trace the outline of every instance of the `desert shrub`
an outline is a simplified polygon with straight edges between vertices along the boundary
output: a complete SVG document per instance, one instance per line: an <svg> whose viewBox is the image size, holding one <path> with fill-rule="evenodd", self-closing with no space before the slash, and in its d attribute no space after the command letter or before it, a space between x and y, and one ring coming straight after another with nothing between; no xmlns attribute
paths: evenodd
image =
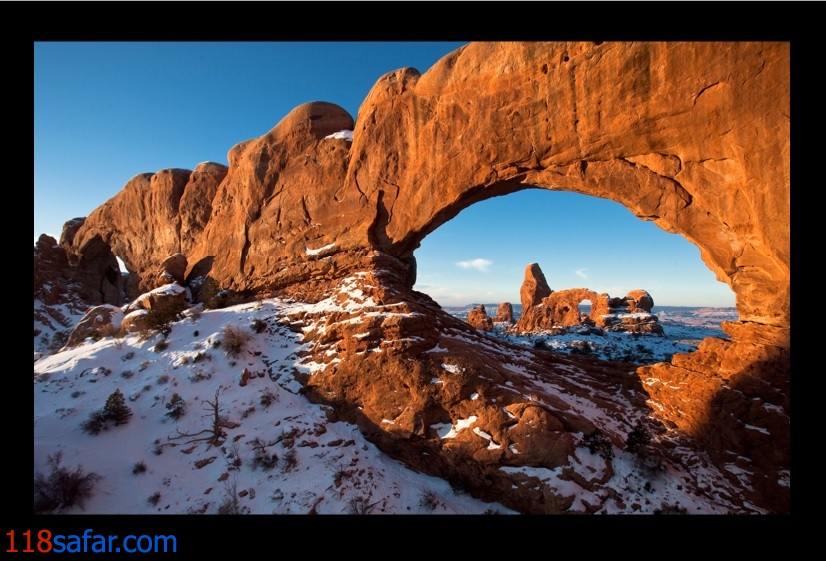
<svg viewBox="0 0 826 561"><path fill-rule="evenodd" d="M457 478L450 478L448 481L451 487L452 491L455 496L460 496L468 493L461 481Z"/></svg>
<svg viewBox="0 0 826 561"><path fill-rule="evenodd" d="M642 423L642 420L638 420L631 432L629 434L626 440L626 450L632 453L639 453L643 451L645 446L649 445L651 441L651 435Z"/></svg>
<svg viewBox="0 0 826 561"><path fill-rule="evenodd" d="M249 507L240 505L239 496L237 489L237 479L233 476L232 478L224 482L224 498L218 508L218 514L232 515L249 514Z"/></svg>
<svg viewBox="0 0 826 561"><path fill-rule="evenodd" d="M209 379L211 378L211 374L200 369L195 369L189 376L190 382L198 382Z"/></svg>
<svg viewBox="0 0 826 561"><path fill-rule="evenodd" d="M132 473L136 475L139 474L145 473L147 471L147 467L144 461L139 461L134 464L132 469Z"/></svg>
<svg viewBox="0 0 826 561"><path fill-rule="evenodd" d="M170 378L168 374L162 374L157 378L157 382L160 386L161 385L168 383Z"/></svg>
<svg viewBox="0 0 826 561"><path fill-rule="evenodd" d="M52 334L52 337L47 350L53 351L57 351L67 343L70 332L68 331L57 331Z"/></svg>
<svg viewBox="0 0 826 561"><path fill-rule="evenodd" d="M609 439L603 434L601 430L597 428L592 432L584 437L580 443L581 446L587 447L592 454L598 454L606 460L613 458L613 447Z"/></svg>
<svg viewBox="0 0 826 561"><path fill-rule="evenodd" d="M283 456L284 463L283 468L284 472L289 472L293 470L297 466L298 460L297 462L296 452L294 448L290 448Z"/></svg>
<svg viewBox="0 0 826 561"><path fill-rule="evenodd" d="M135 353L134 351L129 351L121 357L121 360L124 361L130 360L134 357Z"/></svg>
<svg viewBox="0 0 826 561"><path fill-rule="evenodd" d="M265 408L269 407L272 403L278 401L278 395L269 388L265 388L260 396L259 401L260 405Z"/></svg>
<svg viewBox="0 0 826 561"><path fill-rule="evenodd" d="M348 505L350 514L357 515L364 515L369 514L376 504L370 504L368 497L354 496L349 501Z"/></svg>
<svg viewBox="0 0 826 561"><path fill-rule="evenodd" d="M278 461L278 456L274 453L270 453L267 451L267 447L272 446L276 443L266 443L259 438L255 438L251 443L254 451L254 456L252 462L253 469L261 468L267 472L277 465Z"/></svg>
<svg viewBox="0 0 826 561"><path fill-rule="evenodd" d="M108 397L105 405L103 411L107 418L108 419L113 421L116 426L126 424L132 415L131 409L126 405L124 397L119 388Z"/></svg>
<svg viewBox="0 0 826 561"><path fill-rule="evenodd" d="M76 398L86 392L78 391L76 390L70 394L72 398Z"/></svg>
<svg viewBox="0 0 826 561"><path fill-rule="evenodd" d="M259 334L263 332L267 329L267 322L257 318L252 322L251 327L255 333Z"/></svg>
<svg viewBox="0 0 826 561"><path fill-rule="evenodd" d="M169 403L166 404L167 413L165 415L173 419L174 420L178 420L185 412L186 404L182 397L178 393L174 393Z"/></svg>
<svg viewBox="0 0 826 561"><path fill-rule="evenodd" d="M85 502L93 496L95 484L102 478L94 472L86 473L80 465L72 469L61 466L63 452L59 451L47 457L47 462L50 471L48 475L37 472L34 478L34 514L46 513L77 506L83 509Z"/></svg>
<svg viewBox="0 0 826 561"><path fill-rule="evenodd" d="M126 370L121 373L121 377L125 379L128 379L134 376L134 372L130 370Z"/></svg>
<svg viewBox="0 0 826 561"><path fill-rule="evenodd" d="M423 491L420 497L419 504L420 506L429 512L431 512L440 505L436 493L432 490L427 489Z"/></svg>
<svg viewBox="0 0 826 561"><path fill-rule="evenodd" d="M162 340L156 343L153 348L154 351L159 353L160 352L167 349L169 344L167 340L166 339L162 339Z"/></svg>
<svg viewBox="0 0 826 561"><path fill-rule="evenodd" d="M222 290L216 281L210 277L204 279L201 285L200 294L200 299L204 305L204 309L217 309L225 307L227 305L228 293L226 290Z"/></svg>
<svg viewBox="0 0 826 561"><path fill-rule="evenodd" d="M148 497L147 501L150 505L155 506L159 503L161 496L161 495L160 491L157 491Z"/></svg>
<svg viewBox="0 0 826 561"><path fill-rule="evenodd" d="M339 464L336 469L333 475L334 484L338 487L341 485L342 481L350 476L353 473L342 464Z"/></svg>
<svg viewBox="0 0 826 561"><path fill-rule="evenodd" d="M172 306L168 306L162 308L149 310L143 317L144 328L141 333L145 338L154 333L159 332L165 337L171 333L172 328L170 324L181 319L182 307Z"/></svg>
<svg viewBox="0 0 826 561"><path fill-rule="evenodd" d="M96 410L91 413L89 417L81 426L82 430L86 433L92 435L96 435L108 428L108 418L103 410Z"/></svg>
<svg viewBox="0 0 826 561"><path fill-rule="evenodd" d="M233 324L226 324L222 329L222 346L227 354L233 357L238 357L241 353L246 351L247 346L252 337L251 333L243 328Z"/></svg>
<svg viewBox="0 0 826 561"><path fill-rule="evenodd" d="M687 509L679 504L678 503L670 504L663 502L660 507L654 510L653 514L658 515L675 515L673 514L683 515L687 514Z"/></svg>

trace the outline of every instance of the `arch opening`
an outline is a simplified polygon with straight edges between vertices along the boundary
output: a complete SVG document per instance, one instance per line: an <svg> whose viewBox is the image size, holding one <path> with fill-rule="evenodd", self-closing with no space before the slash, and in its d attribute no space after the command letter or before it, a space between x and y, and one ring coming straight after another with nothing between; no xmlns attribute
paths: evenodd
<svg viewBox="0 0 826 561"><path fill-rule="evenodd" d="M720 328L721 322L738 320L734 294L729 286L719 281L702 260L698 248L682 236L664 231L656 223L639 219L619 202L578 193L537 188L523 189L501 196L495 195L471 204L428 234L415 251L417 278L414 289L430 296L450 313L464 320L474 307L483 304L495 321L492 333L529 345L545 346L567 352L573 336L592 335L601 352L592 353L598 358L646 364L670 359L673 354L692 352L705 337L730 337ZM524 312L520 290L526 280L525 269L529 263L538 263L552 292L542 319L519 320ZM503 304L512 303L515 326L496 321L494 315ZM635 339L632 345L601 344L596 338L606 333L612 338ZM658 350L649 354L641 349L648 335L658 336L650 341ZM638 291L653 298L653 308L640 305Z"/></svg>
<svg viewBox="0 0 826 561"><path fill-rule="evenodd" d="M580 323L591 322L595 321L591 316L593 304L589 298L587 298L580 301L577 305L577 309L579 313L580 317Z"/></svg>

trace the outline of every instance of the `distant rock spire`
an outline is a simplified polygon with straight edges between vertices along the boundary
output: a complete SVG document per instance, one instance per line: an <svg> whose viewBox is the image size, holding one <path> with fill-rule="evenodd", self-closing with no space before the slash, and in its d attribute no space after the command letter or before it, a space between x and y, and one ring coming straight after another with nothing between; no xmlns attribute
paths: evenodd
<svg viewBox="0 0 826 561"><path fill-rule="evenodd" d="M530 308L540 303L542 299L550 295L553 291L549 286L542 271L537 263L533 263L528 265L526 269L523 283L521 287L520 292L523 314Z"/></svg>

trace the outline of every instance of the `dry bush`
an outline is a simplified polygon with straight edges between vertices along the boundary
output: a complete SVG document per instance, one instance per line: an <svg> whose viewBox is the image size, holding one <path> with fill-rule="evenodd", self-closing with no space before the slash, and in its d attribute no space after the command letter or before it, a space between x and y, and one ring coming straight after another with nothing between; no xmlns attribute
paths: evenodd
<svg viewBox="0 0 826 561"><path fill-rule="evenodd" d="M61 466L63 452L59 451L47 457L47 462L51 471L47 477L38 471L34 476L34 510L35 514L45 513L62 510L77 505L82 509L86 501L93 496L95 485L102 477L95 473L85 473L81 465L71 469Z"/></svg>
<svg viewBox="0 0 826 561"><path fill-rule="evenodd" d="M427 489L423 491L420 497L420 501L419 502L420 506L429 512L431 512L441 504L436 493L432 490Z"/></svg>
<svg viewBox="0 0 826 561"><path fill-rule="evenodd" d="M227 354L233 357L238 357L241 353L245 352L248 344L252 338L252 334L244 328L234 324L226 324L222 329L222 340L221 345Z"/></svg>

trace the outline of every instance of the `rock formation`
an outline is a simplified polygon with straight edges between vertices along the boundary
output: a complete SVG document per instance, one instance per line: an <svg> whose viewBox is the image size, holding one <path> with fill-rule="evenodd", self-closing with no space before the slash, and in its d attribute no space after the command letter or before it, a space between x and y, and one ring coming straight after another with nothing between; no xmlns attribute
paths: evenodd
<svg viewBox="0 0 826 561"><path fill-rule="evenodd" d="M612 303L611 308L619 308L623 307L627 308L627 313L638 313L645 312L650 313L654 305L653 299L647 291L643 290L632 290L622 299L625 303L621 302L616 305Z"/></svg>
<svg viewBox="0 0 826 561"><path fill-rule="evenodd" d="M524 311L538 304L553 292L549 286L542 271L537 263L533 263L528 265L525 272L523 284L520 289L521 302L524 316Z"/></svg>
<svg viewBox="0 0 826 561"><path fill-rule="evenodd" d="M162 270L160 274L161 284L168 284L173 281L183 286L185 280L185 275L187 271L188 265L186 257L180 253L176 253L168 257L161 263Z"/></svg>
<svg viewBox="0 0 826 561"><path fill-rule="evenodd" d="M515 323L512 304L508 302L502 302L498 307L497 312L493 320L494 323L504 323L511 324Z"/></svg>
<svg viewBox="0 0 826 561"><path fill-rule="evenodd" d="M615 331L623 331L662 334L663 330L656 315L650 313L653 303L651 296L644 290L633 290L622 298L612 298L607 294L598 294L588 289L580 288L553 291L548 287L549 294L527 308L523 308L519 321L513 326L512 331L519 333L543 331L553 331L561 327L585 324ZM544 276L538 264L534 263L527 268L524 282L520 291L522 295L535 293L536 278L541 278L544 282ZM591 311L587 314L580 312L579 305L584 301L591 301Z"/></svg>
<svg viewBox="0 0 826 561"><path fill-rule="evenodd" d="M114 335L120 328L124 317L124 313L120 308L108 304L92 307L74 328L71 332L66 343L66 347L73 347L83 342L88 337L93 336L101 337Z"/></svg>
<svg viewBox="0 0 826 561"><path fill-rule="evenodd" d="M470 325L479 330L484 331L493 331L493 321L487 314L485 307L480 304L472 309L468 314L467 321Z"/></svg>
<svg viewBox="0 0 826 561"><path fill-rule="evenodd" d="M462 477L482 494L507 497L514 480L500 481L502 462L523 462L526 458L487 448L483 438L439 442L426 427L475 414L495 441L507 433L501 406L467 397L472 393L495 395L502 380L522 384L505 370L478 359L480 350L440 335L457 324L411 289L415 271L413 253L425 236L475 202L533 187L571 191L619 201L640 218L695 242L706 265L736 293L740 321L722 324L731 340L706 340L696 352L638 371L650 397L651 415L690 437L701 439L721 466L731 456L745 458L752 487L743 497L777 512L789 511L789 493L778 475L789 469L790 189L790 51L788 43L703 42L631 43L489 43L472 43L444 57L424 74L408 67L381 76L362 104L355 122L341 107L316 101L297 107L269 132L230 149L228 169L216 164L138 175L64 239L70 264L97 276L84 279L103 301L117 300L110 247L124 261L141 293L152 286L159 262L179 252L189 256L188 280L209 277L222 288L243 294L278 294L311 303L328 297L346 279L363 274L375 306L395 306L406 315L366 316L363 326L386 352L357 354L370 341L354 340L340 324L350 312L300 320L328 324L327 332L315 335L332 354L318 354L317 361L339 360L336 373L316 374L308 382L308 395L333 406L342 418L353 420L385 451L437 475ZM454 401L406 390L392 395L391 389L415 388L442 368L423 352L437 345L471 370L444 384ZM534 513L564 511L565 498L531 495L535 479L513 493L512 501L532 501ZM583 432L582 420L553 406L554 396L544 395L541 410L560 421L565 431ZM535 287L522 297L526 310L552 294L534 273ZM565 452L571 432L545 431ZM558 458L541 454L526 460L554 468ZM353 129L353 139L328 137L341 129ZM397 429L382 429L382 420L398 418ZM376 387L385 390L380 400L371 396ZM421 458L424 449L432 456L426 467ZM590 362L592 372L608 373Z"/></svg>

